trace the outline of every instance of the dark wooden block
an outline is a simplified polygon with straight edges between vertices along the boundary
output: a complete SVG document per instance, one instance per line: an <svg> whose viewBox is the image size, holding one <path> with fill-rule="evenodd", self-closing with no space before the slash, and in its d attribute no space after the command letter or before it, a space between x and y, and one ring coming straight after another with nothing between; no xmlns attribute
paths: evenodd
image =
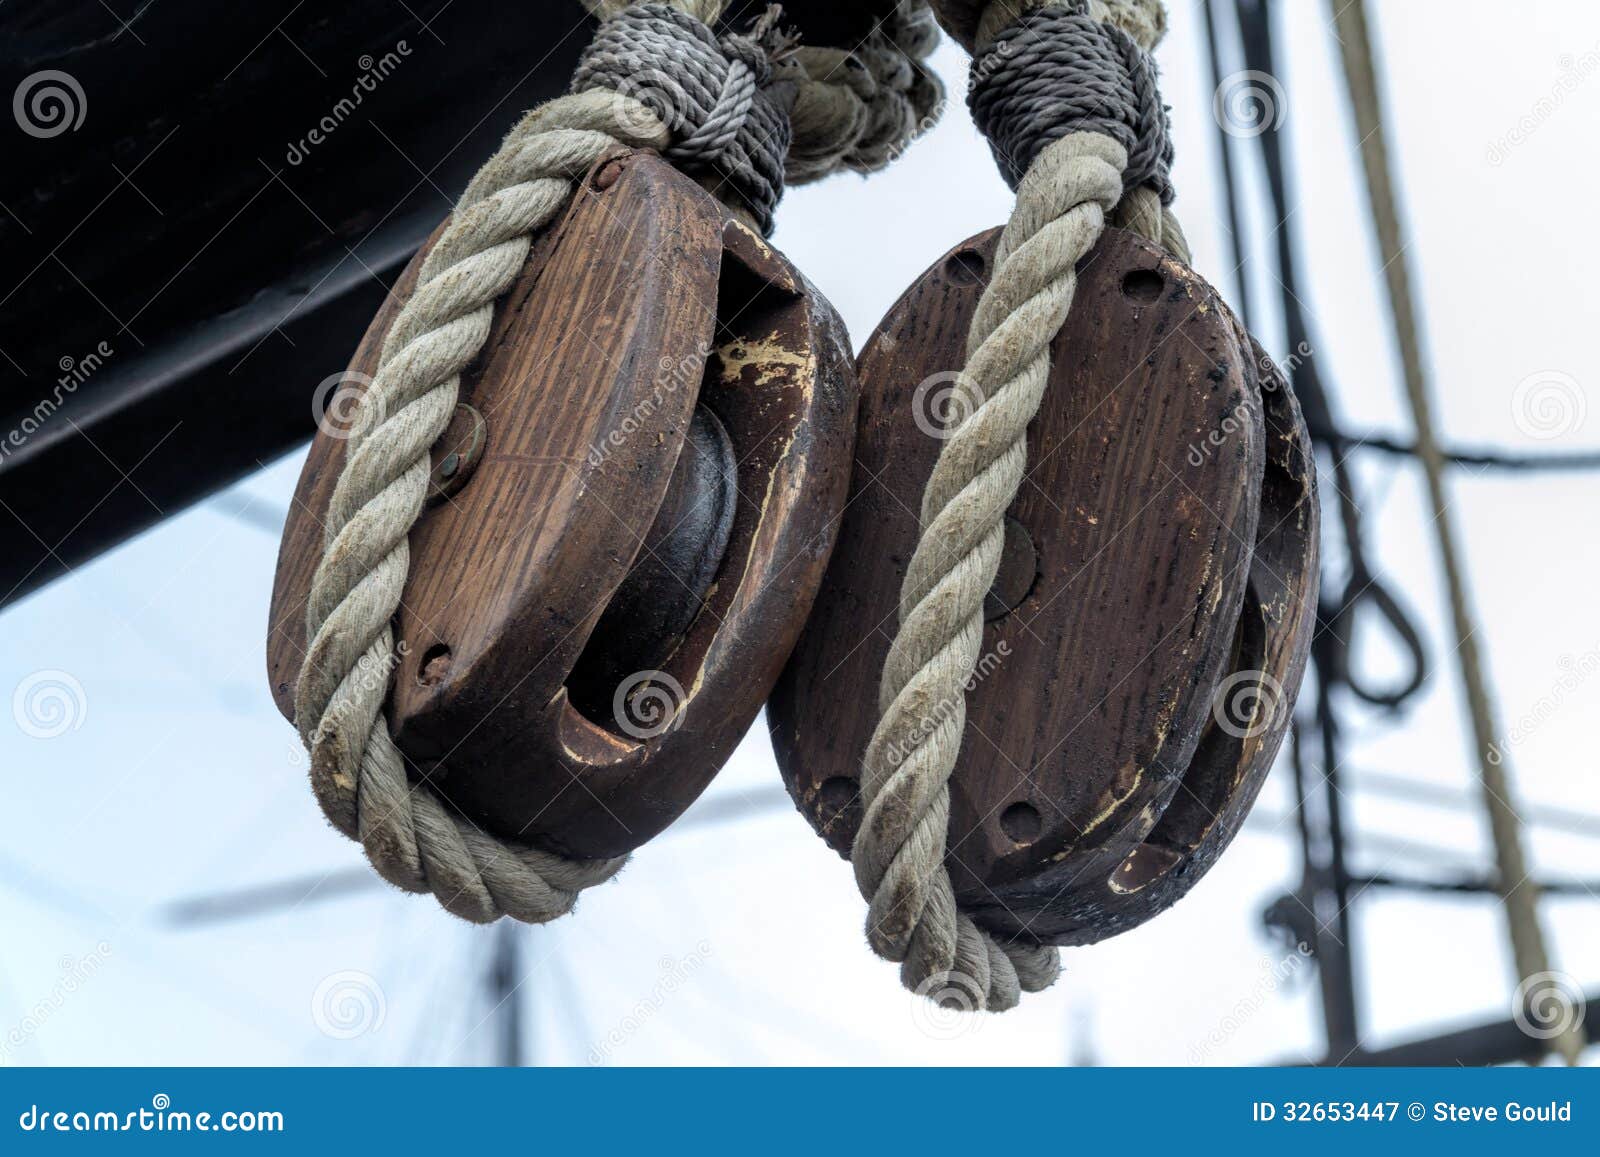
<svg viewBox="0 0 1600 1157"><path fill-rule="evenodd" d="M1314 621L1317 509L1309 443L1292 393L1206 283L1190 270L1131 234L1110 229L1081 269L1076 301L1053 345L1052 381L1041 412L1029 429L1029 474L1013 507L1004 561L988 606L983 656L967 698L967 728L951 791L948 864L963 904L994 931L1054 943L1083 943L1131 927L1176 901L1226 846L1253 799L1279 745L1305 662ZM859 760L874 727L882 663L894 632L900 582L916 541L921 492L942 442L927 433L929 391L962 365L969 322L984 285L998 230L953 248L894 306L858 360L863 395L854 480L835 555L808 627L768 707L780 764L795 801L831 846L846 856L860 819ZM1225 712L1265 686L1272 700L1261 714L1232 721Z"/></svg>
<svg viewBox="0 0 1600 1157"><path fill-rule="evenodd" d="M390 690L390 729L419 776L487 830L590 858L624 853L658 833L704 789L756 715L801 628L827 560L847 482L857 395L842 324L798 272L704 192L651 153L623 153L595 168L560 221L537 241L519 281L502 300L481 362L463 377L461 400L482 414L487 436L470 478L424 513L411 535L411 570L396 630L406 649ZM303 650L305 595L321 549L321 519L344 457L346 442L323 432L309 453L281 550L267 657L274 695L287 717ZM415 260L351 361L352 388L375 371L381 338L415 279Z"/></svg>

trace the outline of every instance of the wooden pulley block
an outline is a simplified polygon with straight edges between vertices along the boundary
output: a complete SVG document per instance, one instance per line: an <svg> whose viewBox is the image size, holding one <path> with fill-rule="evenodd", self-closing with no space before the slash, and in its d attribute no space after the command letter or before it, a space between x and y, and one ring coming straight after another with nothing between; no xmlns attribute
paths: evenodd
<svg viewBox="0 0 1600 1157"><path fill-rule="evenodd" d="M1284 735L1312 638L1317 581L1318 512L1311 444L1291 389L1207 284L1189 268L1132 234L1110 228L1084 263L1068 319L1052 345L1052 374L1042 408L1028 430L1028 474L1008 515L1004 556L988 601L982 651L966 694L966 729L952 782L947 861L961 906L997 935L1063 945L1089 943L1140 924L1181 898L1226 847L1251 806ZM917 541L921 495L948 428L939 403L964 361L965 341L1000 231L971 238L941 259L894 305L857 362L863 394L852 489L836 549L812 616L768 707L783 777L799 807L830 845L847 856L862 816L858 767L877 720L879 679L896 626L900 584Z"/></svg>
<svg viewBox="0 0 1600 1157"><path fill-rule="evenodd" d="M433 450L433 498L410 534L410 573L395 626L401 657L391 683L386 717L413 774L487 831L584 859L623 855L658 833L700 795L759 711L801 629L826 565L848 482L858 396L845 331L834 311L791 265L703 190L652 153L619 151L592 169L562 217L536 240L519 281L497 304L492 332L477 363L463 376L455 422ZM279 556L267 656L273 692L287 718L304 649L306 594L322 549L322 518L345 457L349 404L323 422L303 469ZM419 253L368 330L340 386L356 396L376 371L382 338L418 276Z"/></svg>

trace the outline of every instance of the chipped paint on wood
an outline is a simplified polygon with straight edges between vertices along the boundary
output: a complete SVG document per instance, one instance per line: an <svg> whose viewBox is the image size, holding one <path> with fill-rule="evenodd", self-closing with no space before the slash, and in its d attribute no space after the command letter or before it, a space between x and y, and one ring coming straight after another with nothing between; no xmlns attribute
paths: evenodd
<svg viewBox="0 0 1600 1157"><path fill-rule="evenodd" d="M736 339L718 346L716 352L720 361L722 382L727 385L741 384L756 387L769 386L785 373L809 378L816 371L816 356L809 348L794 349L785 344L785 335L775 330L762 339ZM742 381L745 369L755 369L755 377L749 382Z"/></svg>

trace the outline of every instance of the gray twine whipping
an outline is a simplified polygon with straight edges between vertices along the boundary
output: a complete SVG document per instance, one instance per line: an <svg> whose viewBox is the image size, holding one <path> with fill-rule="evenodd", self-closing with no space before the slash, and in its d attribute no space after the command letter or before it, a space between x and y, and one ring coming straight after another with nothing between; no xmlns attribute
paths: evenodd
<svg viewBox="0 0 1600 1157"><path fill-rule="evenodd" d="M1082 2L1030 12L998 33L988 51L973 64L968 103L976 124L987 139L1004 178L1014 188L1043 147L1073 132L1099 132L1113 138L1128 152L1125 189L1148 183L1168 205L1174 196L1170 173L1173 155L1167 110L1161 100L1153 58L1121 29L1093 18Z"/></svg>
<svg viewBox="0 0 1600 1157"><path fill-rule="evenodd" d="M673 139L663 154L690 176L712 172L729 184L743 206L752 213L764 234L771 231L774 210L782 194L785 159L792 139L787 106L793 102L793 86L767 87L773 76L766 50L755 35L731 34L717 38L705 23L664 3L640 3L604 22L583 54L571 87L577 93L601 87L638 100L666 125Z"/></svg>

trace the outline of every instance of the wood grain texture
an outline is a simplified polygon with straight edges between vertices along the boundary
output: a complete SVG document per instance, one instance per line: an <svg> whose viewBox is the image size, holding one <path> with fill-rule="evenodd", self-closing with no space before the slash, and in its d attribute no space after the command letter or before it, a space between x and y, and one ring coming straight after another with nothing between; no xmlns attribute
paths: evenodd
<svg viewBox="0 0 1600 1157"><path fill-rule="evenodd" d="M700 794L750 724L798 634L825 565L846 483L857 392L840 322L802 277L705 193L651 153L625 153L596 167L560 221L537 241L520 280L497 306L494 329L477 366L463 378L462 399L484 414L488 435L481 461L460 492L426 510L411 534L412 568L395 628L405 651L389 696L390 727L414 774L489 831L585 857L621 855L653 836ZM305 593L322 544L320 520L343 459L344 442L324 433L309 454L282 547L269 642L269 675L286 716L303 647ZM642 554L669 614L670 631L651 635L635 612L616 617L631 629L594 631ZM737 468L729 486L717 452L676 470L689 430L724 430ZM352 375L374 373L379 343L414 276L415 262L356 353ZM683 521L709 527L705 541L668 548ZM615 688L597 682L625 672ZM730 519L719 507L735 495ZM633 589L634 608L650 593Z"/></svg>
<svg viewBox="0 0 1600 1157"><path fill-rule="evenodd" d="M1232 836L1276 750L1310 640L1316 508L1302 424L1286 387L1263 391L1250 341L1208 286L1191 271L1133 235L1110 229L1084 265L1070 318L1052 345L1052 378L1043 409L1029 429L1029 473L1016 502L977 671L967 694L967 729L952 786L948 863L962 903L994 931L1054 943L1083 943L1146 919L1187 889ZM859 359L863 396L852 491L836 552L810 623L768 707L781 768L799 807L835 849L846 855L860 818L858 763L876 720L878 681L893 632L899 586L916 541L921 491L942 442L927 434L929 390L963 363L965 337L999 232L993 230L958 246L932 267L889 313ZM1280 714L1239 747L1213 740L1213 692L1242 663L1285 691ZM1017 576L1032 556L1031 584Z"/></svg>

